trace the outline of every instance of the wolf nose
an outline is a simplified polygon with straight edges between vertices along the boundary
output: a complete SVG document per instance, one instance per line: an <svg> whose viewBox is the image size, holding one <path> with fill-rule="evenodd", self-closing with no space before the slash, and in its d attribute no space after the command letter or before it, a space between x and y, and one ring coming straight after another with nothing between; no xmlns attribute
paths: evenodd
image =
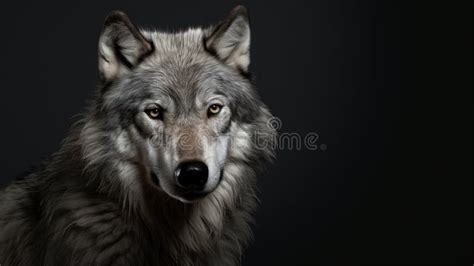
<svg viewBox="0 0 474 266"><path fill-rule="evenodd" d="M208 167L203 162L197 161L190 161L188 162L184 162L178 165L175 171L175 176L178 185L186 189L190 189L195 191L199 191L203 190L207 181L208 177Z"/></svg>

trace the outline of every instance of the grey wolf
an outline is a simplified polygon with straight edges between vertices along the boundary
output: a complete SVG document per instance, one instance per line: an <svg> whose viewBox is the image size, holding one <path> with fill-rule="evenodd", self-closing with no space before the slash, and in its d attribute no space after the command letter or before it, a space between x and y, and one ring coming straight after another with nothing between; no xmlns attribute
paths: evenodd
<svg viewBox="0 0 474 266"><path fill-rule="evenodd" d="M259 98L248 74L250 59L250 29L246 8L238 6L221 22L214 26L190 29L174 33L138 29L123 12L115 11L107 17L99 40L98 53L100 80L96 96L78 122L74 124L61 146L37 171L15 180L0 192L0 265L238 265L244 249L251 238L252 214L256 206L256 178L273 155L274 129L267 124L272 115Z"/></svg>

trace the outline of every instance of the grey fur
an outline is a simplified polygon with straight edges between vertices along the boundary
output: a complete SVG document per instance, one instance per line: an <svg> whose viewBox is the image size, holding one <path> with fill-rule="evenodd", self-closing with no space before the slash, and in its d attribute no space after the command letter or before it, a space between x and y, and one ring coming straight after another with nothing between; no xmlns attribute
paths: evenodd
<svg viewBox="0 0 474 266"><path fill-rule="evenodd" d="M273 144L276 132L268 124L271 114L259 99L255 89L246 77L249 53L243 38L249 37L249 28L245 9L237 6L219 26L203 29L199 28L177 33L137 30L123 13L115 12L107 20L99 45L99 64L102 80L97 96L81 120L75 124L59 150L37 171L23 178L14 181L0 192L0 265L238 265L244 249L251 237L250 225L256 204L256 177L273 155ZM215 168L222 171L222 180L208 181L208 195L198 200L185 200L173 188L168 168L187 158L196 158L215 163ZM163 121L151 121L143 111L149 103L159 103L163 110ZM206 119L207 102L211 97L223 102L221 114ZM196 141L185 150L178 142L183 134Z"/></svg>

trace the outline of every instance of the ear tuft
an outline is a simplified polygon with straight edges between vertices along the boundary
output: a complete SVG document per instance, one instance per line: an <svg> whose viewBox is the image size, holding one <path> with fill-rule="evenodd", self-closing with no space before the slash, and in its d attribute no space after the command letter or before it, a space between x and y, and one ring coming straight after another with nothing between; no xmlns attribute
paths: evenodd
<svg viewBox="0 0 474 266"><path fill-rule="evenodd" d="M240 5L231 10L231 11L226 18L217 26L214 29L211 33L205 40L206 49L213 53L221 60L230 66L234 67L247 73L250 62L250 29L248 16L246 8Z"/></svg>
<svg viewBox="0 0 474 266"><path fill-rule="evenodd" d="M106 18L99 42L99 70L104 81L109 81L128 71L139 63L144 57L152 52L153 46L151 42L145 39L136 26L133 25L127 15L121 11L113 11Z"/></svg>

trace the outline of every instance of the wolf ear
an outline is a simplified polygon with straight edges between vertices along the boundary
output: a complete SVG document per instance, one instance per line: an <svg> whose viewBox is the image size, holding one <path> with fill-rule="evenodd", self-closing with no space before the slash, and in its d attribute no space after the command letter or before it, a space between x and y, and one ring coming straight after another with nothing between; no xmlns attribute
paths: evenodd
<svg viewBox="0 0 474 266"><path fill-rule="evenodd" d="M125 72L131 69L141 61L144 57L152 52L153 48L152 43L148 41L130 21L127 15L120 11L113 11L106 18L99 42L99 70L103 81L110 81Z"/></svg>
<svg viewBox="0 0 474 266"><path fill-rule="evenodd" d="M242 6L237 6L230 12L226 19L216 26L209 36L205 40L205 46L207 50L214 54L220 59L230 66L235 67L247 73L250 60L250 55L249 51L250 45L250 30L248 17L246 8Z"/></svg>

